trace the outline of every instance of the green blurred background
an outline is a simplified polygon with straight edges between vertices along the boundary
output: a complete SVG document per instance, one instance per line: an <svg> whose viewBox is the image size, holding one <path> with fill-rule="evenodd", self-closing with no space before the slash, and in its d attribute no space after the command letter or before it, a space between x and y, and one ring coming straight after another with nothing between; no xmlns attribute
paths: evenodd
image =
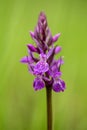
<svg viewBox="0 0 87 130"><path fill-rule="evenodd" d="M53 110L54 126L54 130L87 130L87 0L42 0L44 1L38 0L0 0L0 130L46 130L46 100L45 89L37 92L33 90L32 84L34 77L28 73L27 66L20 63L19 60L25 55L27 55L27 50L26 43L34 43L28 34L31 29L33 31L36 25L38 16L40 11L44 11L46 13L49 25L53 35L61 31L61 36L59 40L56 44L61 45L63 49L60 55L64 55L65 64L62 66L63 76L62 78L66 81L67 87L66 91L63 93L57 93L53 92Z"/></svg>

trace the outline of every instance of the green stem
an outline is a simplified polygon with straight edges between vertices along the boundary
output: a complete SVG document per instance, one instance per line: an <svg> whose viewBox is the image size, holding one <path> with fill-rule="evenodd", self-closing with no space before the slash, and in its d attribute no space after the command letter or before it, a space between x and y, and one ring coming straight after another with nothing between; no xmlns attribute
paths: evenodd
<svg viewBox="0 0 87 130"><path fill-rule="evenodd" d="M52 130L52 89L49 85L47 88L46 86L46 90L47 102L47 130Z"/></svg>

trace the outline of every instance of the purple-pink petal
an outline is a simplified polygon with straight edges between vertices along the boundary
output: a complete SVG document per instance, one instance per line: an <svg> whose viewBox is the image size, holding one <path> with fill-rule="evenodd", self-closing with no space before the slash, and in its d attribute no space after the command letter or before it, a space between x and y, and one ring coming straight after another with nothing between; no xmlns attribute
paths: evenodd
<svg viewBox="0 0 87 130"><path fill-rule="evenodd" d="M35 48L32 44L28 44L27 46L29 50L31 50L33 52L38 52L37 48Z"/></svg>
<svg viewBox="0 0 87 130"><path fill-rule="evenodd" d="M56 92L60 92L61 90L60 84L58 83L54 83L53 86L53 90Z"/></svg>
<svg viewBox="0 0 87 130"><path fill-rule="evenodd" d="M54 81L53 86L53 90L56 92L61 92L62 90L62 93L65 89L66 88L65 83L64 81L59 79L58 81Z"/></svg>
<svg viewBox="0 0 87 130"><path fill-rule="evenodd" d="M56 34L52 39L52 42L56 42L60 36L60 33Z"/></svg>
<svg viewBox="0 0 87 130"><path fill-rule="evenodd" d="M62 79L61 82L62 90L63 92L66 88L66 85L64 81Z"/></svg>
<svg viewBox="0 0 87 130"><path fill-rule="evenodd" d="M53 78L59 78L62 74L62 72L55 71L54 73L53 71Z"/></svg>
<svg viewBox="0 0 87 130"><path fill-rule="evenodd" d="M62 57L60 57L57 62L58 67L60 67L63 63L64 65L64 61Z"/></svg>
<svg viewBox="0 0 87 130"><path fill-rule="evenodd" d="M47 34L46 41L45 39L45 44L47 44L49 46L53 45L52 44L52 35L48 27L46 30Z"/></svg>
<svg viewBox="0 0 87 130"><path fill-rule="evenodd" d="M58 54L62 49L62 47L61 46L57 46L55 49L55 54Z"/></svg>
<svg viewBox="0 0 87 130"><path fill-rule="evenodd" d="M23 57L20 61L20 62L24 63L28 63L30 60L28 56Z"/></svg>
<svg viewBox="0 0 87 130"><path fill-rule="evenodd" d="M40 55L40 59L43 61L46 61L47 57L46 54L41 53Z"/></svg>
<svg viewBox="0 0 87 130"><path fill-rule="evenodd" d="M48 59L52 57L54 53L54 49L56 48L52 47L48 52L47 55L47 59Z"/></svg>
<svg viewBox="0 0 87 130"><path fill-rule="evenodd" d="M33 84L34 90L36 90L36 91L41 89L45 87L45 85L44 81L40 78L36 77L38 78L35 78Z"/></svg>
<svg viewBox="0 0 87 130"><path fill-rule="evenodd" d="M39 61L39 63L38 61L34 68L34 72L35 74L39 74L47 72L49 70L49 66L48 63L47 63L43 61Z"/></svg>
<svg viewBox="0 0 87 130"><path fill-rule="evenodd" d="M30 34L33 39L34 37L34 32L30 31Z"/></svg>

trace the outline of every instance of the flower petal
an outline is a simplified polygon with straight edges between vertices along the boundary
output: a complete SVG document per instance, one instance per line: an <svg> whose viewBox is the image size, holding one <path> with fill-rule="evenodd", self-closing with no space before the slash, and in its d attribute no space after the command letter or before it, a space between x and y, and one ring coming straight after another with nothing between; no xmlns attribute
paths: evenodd
<svg viewBox="0 0 87 130"><path fill-rule="evenodd" d="M53 90L56 92L61 92L62 90L62 93L65 89L66 88L65 83L63 80L59 79L58 81L54 81L53 86Z"/></svg>
<svg viewBox="0 0 87 130"><path fill-rule="evenodd" d="M38 49L33 46L32 44L28 44L27 46L29 50L31 50L33 52L38 52Z"/></svg>
<svg viewBox="0 0 87 130"><path fill-rule="evenodd" d="M54 74L53 75L52 74L53 78L59 78L62 74L62 72L58 72L58 70L52 73Z"/></svg>
<svg viewBox="0 0 87 130"><path fill-rule="evenodd" d="M60 36L60 33L56 34L52 39L52 42L56 42Z"/></svg>
<svg viewBox="0 0 87 130"><path fill-rule="evenodd" d="M57 62L58 67L60 67L63 63L64 65L63 57L60 57Z"/></svg>
<svg viewBox="0 0 87 130"><path fill-rule="evenodd" d="M33 84L34 90L39 90L45 87L45 85L44 81L40 78L36 77L38 78L35 78Z"/></svg>
<svg viewBox="0 0 87 130"><path fill-rule="evenodd" d="M46 29L46 37L45 44L47 44L49 46L53 45L52 44L52 35L48 27Z"/></svg>
<svg viewBox="0 0 87 130"><path fill-rule="evenodd" d="M41 61L37 62L37 63L34 68L34 73L37 74L41 74L47 72L49 70L49 66L48 63L47 63L44 61Z"/></svg>
<svg viewBox="0 0 87 130"><path fill-rule="evenodd" d="M24 63L28 63L30 60L28 56L23 57L20 61L20 62Z"/></svg>
<svg viewBox="0 0 87 130"><path fill-rule="evenodd" d="M34 36L34 32L30 31L30 34L32 38L36 37Z"/></svg>
<svg viewBox="0 0 87 130"><path fill-rule="evenodd" d="M52 56L53 58L55 48L53 47L48 51L47 55L47 59L51 58Z"/></svg>
<svg viewBox="0 0 87 130"><path fill-rule="evenodd" d="M61 90L60 84L58 83L54 83L53 86L53 90L56 92L60 92Z"/></svg>
<svg viewBox="0 0 87 130"><path fill-rule="evenodd" d="M61 88L63 92L66 88L66 86L64 81L62 80L61 79L61 84L62 88Z"/></svg>
<svg viewBox="0 0 87 130"><path fill-rule="evenodd" d="M57 46L55 49L55 54L57 54L62 50L61 46Z"/></svg>

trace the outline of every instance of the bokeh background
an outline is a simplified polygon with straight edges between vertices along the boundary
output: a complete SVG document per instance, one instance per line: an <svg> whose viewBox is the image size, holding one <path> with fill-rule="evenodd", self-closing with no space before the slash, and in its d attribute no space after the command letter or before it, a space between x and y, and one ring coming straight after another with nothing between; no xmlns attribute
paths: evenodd
<svg viewBox="0 0 87 130"><path fill-rule="evenodd" d="M26 43L34 43L28 34L31 29L33 31L36 25L38 16L40 11L44 11L47 15L49 26L51 30L53 35L61 31L61 36L56 44L62 45L62 50L61 55L64 55L65 64L62 67L63 74L62 78L66 81L67 87L66 91L63 93L57 93L53 92L53 110L54 126L54 130L87 130L87 0L29 0L0 0L0 130L46 130L46 98L45 89L37 92L33 90L32 84L34 77L30 75L27 69L27 66L22 64L19 62L22 56L27 55L27 50Z"/></svg>

